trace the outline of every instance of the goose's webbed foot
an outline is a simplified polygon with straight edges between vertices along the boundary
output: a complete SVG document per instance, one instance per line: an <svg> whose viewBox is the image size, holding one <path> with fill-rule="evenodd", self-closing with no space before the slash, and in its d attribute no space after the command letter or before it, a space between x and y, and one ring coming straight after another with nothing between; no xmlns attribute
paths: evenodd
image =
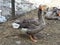
<svg viewBox="0 0 60 45"><path fill-rule="evenodd" d="M29 35L30 38L33 42L37 42L36 38L38 38L32 35Z"/></svg>

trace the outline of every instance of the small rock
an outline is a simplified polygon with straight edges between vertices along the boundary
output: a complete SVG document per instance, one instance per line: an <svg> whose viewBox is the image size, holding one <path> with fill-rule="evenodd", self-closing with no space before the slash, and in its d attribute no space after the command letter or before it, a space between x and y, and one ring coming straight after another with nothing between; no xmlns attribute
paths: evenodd
<svg viewBox="0 0 60 45"><path fill-rule="evenodd" d="M17 44L21 44L21 41L16 41Z"/></svg>
<svg viewBox="0 0 60 45"><path fill-rule="evenodd" d="M48 37L50 34L47 34Z"/></svg>
<svg viewBox="0 0 60 45"><path fill-rule="evenodd" d="M53 22L56 23L56 22L57 21Z"/></svg>

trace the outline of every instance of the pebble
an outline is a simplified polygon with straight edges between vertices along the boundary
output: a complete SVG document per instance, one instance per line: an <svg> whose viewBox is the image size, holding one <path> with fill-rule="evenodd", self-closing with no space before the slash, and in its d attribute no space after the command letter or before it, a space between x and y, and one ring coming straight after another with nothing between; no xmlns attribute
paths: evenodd
<svg viewBox="0 0 60 45"><path fill-rule="evenodd" d="M47 34L48 37L50 34Z"/></svg>
<svg viewBox="0 0 60 45"><path fill-rule="evenodd" d="M56 22L57 21L53 22L56 23Z"/></svg>
<svg viewBox="0 0 60 45"><path fill-rule="evenodd" d="M21 41L16 41L17 44L21 44Z"/></svg>

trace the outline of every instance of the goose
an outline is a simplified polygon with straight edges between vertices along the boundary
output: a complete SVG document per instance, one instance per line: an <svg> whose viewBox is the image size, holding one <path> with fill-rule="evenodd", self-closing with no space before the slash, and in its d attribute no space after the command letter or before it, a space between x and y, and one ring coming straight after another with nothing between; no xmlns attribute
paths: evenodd
<svg viewBox="0 0 60 45"><path fill-rule="evenodd" d="M30 39L34 42L37 42L35 34L36 34L44 29L46 25L46 23L43 15L44 15L43 9L44 11L43 7L45 7L40 5L38 9L38 18L25 19L22 21L18 21L14 23L19 24L18 27L21 28L21 33L22 31L25 35L25 33L29 35ZM20 26L19 27L19 25L20 25Z"/></svg>
<svg viewBox="0 0 60 45"><path fill-rule="evenodd" d="M49 20L60 20L60 13L57 7L52 7L52 9L48 9L48 11L46 13L45 18Z"/></svg>

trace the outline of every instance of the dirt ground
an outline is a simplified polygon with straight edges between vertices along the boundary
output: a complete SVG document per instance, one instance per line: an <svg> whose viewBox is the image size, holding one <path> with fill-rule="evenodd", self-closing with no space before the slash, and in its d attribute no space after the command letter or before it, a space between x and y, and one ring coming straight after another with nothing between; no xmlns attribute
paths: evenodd
<svg viewBox="0 0 60 45"><path fill-rule="evenodd" d="M35 35L38 37L38 42L37 43L32 42L27 35L21 35L19 29L14 29L12 28L11 23L15 20L9 21L8 22L2 24L0 24L0 45L60 45L60 21L57 20L46 20L47 23L47 27L39 33ZM34 16L35 17L37 15L37 11L34 11L23 15L28 15L26 16L27 17L29 18L29 17L33 17ZM24 16L17 19L20 19L21 18L22 19L22 18L26 18ZM33 16L31 16L32 14ZM29 15L30 15L30 16Z"/></svg>

